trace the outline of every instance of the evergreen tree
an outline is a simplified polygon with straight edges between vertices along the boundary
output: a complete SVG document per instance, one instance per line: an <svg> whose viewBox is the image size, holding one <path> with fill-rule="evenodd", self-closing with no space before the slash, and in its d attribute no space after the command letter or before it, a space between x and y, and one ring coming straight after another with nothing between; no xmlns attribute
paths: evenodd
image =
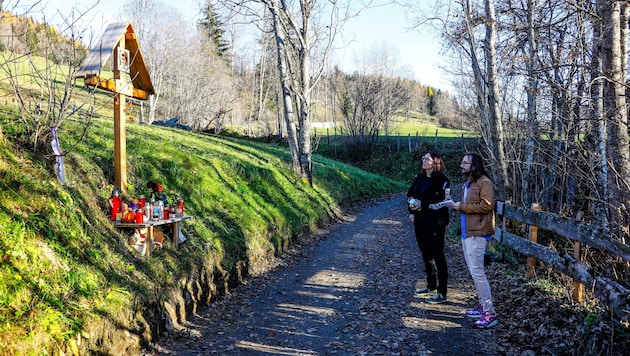
<svg viewBox="0 0 630 356"><path fill-rule="evenodd" d="M225 23L221 20L219 15L215 10L212 2L208 0L205 5L202 11L204 18L197 22L198 28L202 36L208 39L213 44L218 56L222 58L227 59L229 56L231 45L225 37L226 35L224 28Z"/></svg>

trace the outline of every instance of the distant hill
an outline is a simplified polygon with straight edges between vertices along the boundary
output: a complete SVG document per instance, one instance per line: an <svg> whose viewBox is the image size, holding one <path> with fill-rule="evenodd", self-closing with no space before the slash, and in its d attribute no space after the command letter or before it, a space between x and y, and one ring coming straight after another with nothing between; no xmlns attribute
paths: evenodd
<svg viewBox="0 0 630 356"><path fill-rule="evenodd" d="M59 33L54 26L49 26L39 23L30 17L12 15L9 11L2 11L2 19L0 22L0 52L9 51L17 54L35 56L46 57L58 64L78 66L86 56L89 50L79 41L73 40Z"/></svg>

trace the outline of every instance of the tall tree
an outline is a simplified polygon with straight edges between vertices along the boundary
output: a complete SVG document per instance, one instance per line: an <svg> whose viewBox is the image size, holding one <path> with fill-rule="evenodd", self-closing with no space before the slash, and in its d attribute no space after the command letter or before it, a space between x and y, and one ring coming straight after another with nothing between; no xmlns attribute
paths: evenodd
<svg viewBox="0 0 630 356"><path fill-rule="evenodd" d="M213 0L207 0L202 10L202 15L204 16L197 24L200 31L201 35L209 39L213 42L216 52L220 57L225 58L229 57L231 45L226 36L226 32L224 28L225 24L218 13L215 10L215 5L213 5Z"/></svg>
<svg viewBox="0 0 630 356"><path fill-rule="evenodd" d="M154 121L158 110L168 76L175 69L176 57L186 55L185 41L182 36L191 32L184 28L184 22L177 10L154 0L129 0L124 6L125 11L137 34L156 93L149 98L148 122Z"/></svg>
<svg viewBox="0 0 630 356"><path fill-rule="evenodd" d="M496 43L497 22L494 4L494 0L485 0L485 12L486 17L484 22L486 33L484 46L485 52L487 82L488 108L489 113L490 135L489 145L493 158L493 162L498 171L494 173L495 182L497 186L497 199L504 200L509 198L508 193L510 184L507 172L507 162L504 145L505 145L505 136L499 102L499 93L498 70Z"/></svg>
<svg viewBox="0 0 630 356"><path fill-rule="evenodd" d="M392 125L392 120L397 110L404 110L407 106L412 95L412 83L395 75L399 67L395 52L386 46L382 45L370 50L361 65L361 69L349 75L337 86L339 107L345 126L348 130L351 143L364 149L376 143L379 134L384 132L387 136Z"/></svg>
<svg viewBox="0 0 630 356"><path fill-rule="evenodd" d="M608 79L604 83L604 110L607 123L606 160L613 169L614 174L608 175L609 193L608 197L609 213L613 224L618 230L614 233L620 237L628 233L627 229L630 222L630 208L627 204L630 200L630 153L628 129L628 111L626 99L626 80L627 76L626 67L627 56L623 50L627 49L628 2L624 1L609 1L599 0L598 5L598 13L603 20L602 25L602 74Z"/></svg>
<svg viewBox="0 0 630 356"><path fill-rule="evenodd" d="M465 56L469 62L472 73L472 81L477 104L477 108L480 118L482 136L487 147L493 168L492 175L497 188L497 198L503 200L508 197L508 188L510 184L507 173L507 162L504 145L505 136L500 105L498 69L496 42L496 17L493 0L484 0L484 16L479 16L472 0L462 0L458 1L463 13L462 21L455 26L456 33L445 28L445 36L459 49L459 53Z"/></svg>
<svg viewBox="0 0 630 356"><path fill-rule="evenodd" d="M536 143L539 142L538 117L538 87L539 83L538 73L539 69L538 60L538 33L536 28L537 20L536 16L538 4L538 0L527 0L527 39L528 49L526 57L526 71L528 79L527 98L527 112L528 124L527 126L529 130L526 140L526 152L525 157L521 190L524 196L524 201L529 207L534 201L533 193L531 188L535 186L535 177L533 177L533 166Z"/></svg>
<svg viewBox="0 0 630 356"><path fill-rule="evenodd" d="M283 0L248 0L244 1L220 0L218 2L236 12L262 20L261 14L267 13L271 16L276 43L278 72L284 116L286 122L287 138L294 170L312 186L312 150L310 129L312 92L324 73L326 62L331 52L337 34L347 19L358 14L361 10L373 3L373 0L365 0L345 5L338 1L308 0L291 1ZM267 12L259 10L258 6L262 6Z"/></svg>
<svg viewBox="0 0 630 356"><path fill-rule="evenodd" d="M617 0L577 0L571 1L533 0L522 1L460 0L461 9L447 14L442 28L450 50L458 49L451 58L459 60L460 73L461 93L474 95L475 104L466 96L462 102L468 111L474 109L479 113L482 135L491 152L495 152L493 170L502 170L499 164L505 162L511 182L524 182L514 188L513 198L521 197L522 203L541 202L546 209L554 208L563 213L588 209L590 219L612 229L615 236L623 238L629 236L630 166L630 149L628 133L628 105L626 99L628 71L627 64L629 2ZM496 144L502 142L492 135L502 132L495 124L504 123L510 135L504 141L509 147L497 150ZM449 12L456 9L451 6L444 6ZM504 158L498 158L499 152L505 152ZM492 15L495 3L498 11ZM425 16L424 21L436 19ZM453 5L444 0L443 5Z"/></svg>
<svg viewBox="0 0 630 356"><path fill-rule="evenodd" d="M592 121L591 130L589 138L591 143L590 152L593 168L593 174L596 181L596 189L592 192L595 198L589 210L594 220L605 227L609 226L609 218L607 212L607 208L605 204L606 198L609 194L608 179L609 174L608 167L606 163L607 155L606 151L607 129L607 122L605 119L604 90L606 78L602 76L603 70L604 35L602 30L604 25L603 17L593 16L592 32L593 43L592 47L591 76L591 117Z"/></svg>

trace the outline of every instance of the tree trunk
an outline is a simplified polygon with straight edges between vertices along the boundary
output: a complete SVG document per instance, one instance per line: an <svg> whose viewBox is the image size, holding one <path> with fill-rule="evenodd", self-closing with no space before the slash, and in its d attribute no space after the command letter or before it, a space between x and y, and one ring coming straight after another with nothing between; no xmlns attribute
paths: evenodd
<svg viewBox="0 0 630 356"><path fill-rule="evenodd" d="M626 46L626 30L621 28L628 25L621 25L622 18L627 21L625 14L628 10L622 10L621 1L599 1L600 16L603 20L602 29L602 73L606 80L603 91L604 101L605 125L600 132L607 138L600 143L603 149L602 162L607 170L606 180L602 179L607 189L604 199L607 209L610 226L615 228L612 232L617 238L622 239L628 228L628 211L626 205L629 197L628 188L630 171L628 167L630 158L627 106L625 96L625 64L626 56L621 52Z"/></svg>
<svg viewBox="0 0 630 356"><path fill-rule="evenodd" d="M290 93L290 79L287 72L285 32L281 20L279 0L271 1L269 9L271 13L273 20L274 31L276 39L276 43L278 67L279 76L282 95L282 100L287 131L287 139L292 160L292 167L299 175L300 162L298 153L297 134L293 108L294 104Z"/></svg>
<svg viewBox="0 0 630 356"><path fill-rule="evenodd" d="M471 0L467 0L464 5L464 14L466 25L467 38L469 49L468 51L470 56L473 73L474 88L479 109L479 113L481 118L481 129L482 137L489 147L493 147L493 142L489 131L490 123L486 92L486 87L484 77L476 50L473 24L472 13L472 4Z"/></svg>
<svg viewBox="0 0 630 356"><path fill-rule="evenodd" d="M283 103L283 98L281 85L279 83L275 86L276 90L276 100L278 104L277 116L278 138L285 138L286 128L286 120L284 120L284 113L283 106L280 105Z"/></svg>
<svg viewBox="0 0 630 356"><path fill-rule="evenodd" d="M528 76L527 103L528 128L529 132L526 142L525 162L523 162L522 192L524 205L529 206L534 202L533 189L535 185L535 177L532 171L532 166L534 162L535 146L539 136L538 129L538 115L537 111L538 99L538 64L537 60L538 54L538 37L535 28L535 15L537 7L537 0L528 0L527 3L528 36L529 52L528 58L526 63Z"/></svg>
<svg viewBox="0 0 630 356"><path fill-rule="evenodd" d="M609 201L611 221L611 226L615 226L617 230L612 233L621 239L628 233L629 213L627 204L630 198L629 192L630 176L630 155L628 129L628 118L625 91L625 62L627 58L623 51L626 47L627 25L627 5L622 6L620 1L614 1L609 15L610 27L610 55L605 56L611 62L604 62L604 72L610 77L605 92L606 112L610 113L608 129L608 144L609 162L614 168L615 174L609 176Z"/></svg>
<svg viewBox="0 0 630 356"><path fill-rule="evenodd" d="M507 161L504 148L504 133L502 119L498 101L499 95L497 67L496 40L496 20L494 4L494 0L486 0L486 44L485 42L488 89L489 120L491 125L491 138L497 141L492 145L492 152L495 169L493 171L495 182L497 199L502 200L508 199L509 183L507 172Z"/></svg>
<svg viewBox="0 0 630 356"><path fill-rule="evenodd" d="M310 133L311 129L310 118L311 90L311 77L309 71L311 65L310 61L311 43L309 32L310 21L307 15L310 11L307 4L301 1L302 11L302 17L301 42L302 46L299 51L299 62L301 79L300 83L302 87L301 89L302 97L300 103L299 125L300 129L299 151L300 157L300 173L302 178L307 180L309 186L313 186L312 164L311 157L311 138Z"/></svg>
<svg viewBox="0 0 630 356"><path fill-rule="evenodd" d="M608 227L608 221L607 210L603 200L608 196L608 167L605 161L607 156L606 151L606 121L604 115L604 86L605 80L603 77L603 56L604 52L603 25L602 20L596 18L593 22L593 39L591 79L592 83L591 90L591 100L593 104L592 111L591 141L592 146L591 150L592 167L597 189L593 189L589 210L593 220L603 226Z"/></svg>

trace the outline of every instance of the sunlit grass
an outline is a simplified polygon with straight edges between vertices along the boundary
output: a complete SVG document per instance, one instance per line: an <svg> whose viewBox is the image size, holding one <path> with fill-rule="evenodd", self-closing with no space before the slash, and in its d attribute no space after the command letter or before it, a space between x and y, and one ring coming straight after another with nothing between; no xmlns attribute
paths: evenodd
<svg viewBox="0 0 630 356"><path fill-rule="evenodd" d="M446 138L469 137L475 136L468 131L446 128L430 123L420 123L412 121L400 123L394 130L392 135L409 136L415 137L416 135L422 137L435 137Z"/></svg>

